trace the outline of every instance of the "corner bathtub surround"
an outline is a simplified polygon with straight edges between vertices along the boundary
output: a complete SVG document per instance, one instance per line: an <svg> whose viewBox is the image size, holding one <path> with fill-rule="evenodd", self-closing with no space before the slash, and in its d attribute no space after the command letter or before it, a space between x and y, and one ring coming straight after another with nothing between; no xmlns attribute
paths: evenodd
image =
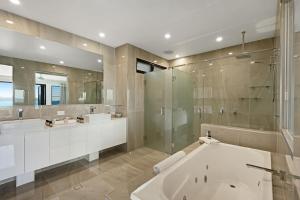
<svg viewBox="0 0 300 200"><path fill-rule="evenodd" d="M226 143L246 147L263 150L265 151L276 152L276 148L278 132L269 131L265 131L250 129L225 126L209 124L201 124L201 136L206 136L207 131L209 130L211 132L211 136L216 139L224 143Z"/></svg>
<svg viewBox="0 0 300 200"><path fill-rule="evenodd" d="M127 118L119 118L111 119L109 114L96 114L88 115L89 119L89 123L81 124L77 123L73 124L59 126L50 128L44 125L45 121L41 119L31 119L0 122L0 181L10 178L16 177L17 186L34 181L34 171L78 158L87 155L89 161L96 160L99 156L99 151L126 143L127 125Z"/></svg>

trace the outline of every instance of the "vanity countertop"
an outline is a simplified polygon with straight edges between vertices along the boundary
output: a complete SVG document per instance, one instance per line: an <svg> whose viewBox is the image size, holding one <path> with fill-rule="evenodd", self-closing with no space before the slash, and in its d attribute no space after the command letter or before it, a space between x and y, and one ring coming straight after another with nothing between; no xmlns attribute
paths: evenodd
<svg viewBox="0 0 300 200"><path fill-rule="evenodd" d="M45 120L43 119L25 119L21 120L3 121L0 122L0 135L9 134L14 133L21 134L27 131L27 130L34 131L44 130L55 129L66 127L86 126L86 125L94 123L103 122L113 120L123 119L126 117L118 118L111 118L109 114L106 114L103 113L99 114L91 114L87 115L89 118L88 122L84 123L77 123L79 122L73 123L68 123L57 125L50 127L45 125Z"/></svg>

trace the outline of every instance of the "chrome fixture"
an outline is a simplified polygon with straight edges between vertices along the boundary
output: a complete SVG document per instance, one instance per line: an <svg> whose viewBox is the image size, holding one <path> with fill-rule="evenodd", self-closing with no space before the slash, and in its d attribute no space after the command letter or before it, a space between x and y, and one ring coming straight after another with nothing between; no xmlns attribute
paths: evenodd
<svg viewBox="0 0 300 200"><path fill-rule="evenodd" d="M272 175L279 176L282 181L288 180L286 179L289 178L300 179L300 176L293 175L286 172L282 170L276 170L263 167L250 164L246 164L247 167L251 167L259 170L262 170L272 173Z"/></svg>
<svg viewBox="0 0 300 200"><path fill-rule="evenodd" d="M24 109L20 108L18 110L18 119L21 120L23 119L23 110Z"/></svg>
<svg viewBox="0 0 300 200"><path fill-rule="evenodd" d="M212 135L211 137L211 131L209 130L208 129L206 134L207 138L211 139Z"/></svg>
<svg viewBox="0 0 300 200"><path fill-rule="evenodd" d="M219 111L219 112L222 116L224 113L224 107L221 107Z"/></svg>
<svg viewBox="0 0 300 200"><path fill-rule="evenodd" d="M96 107L94 106L90 106L90 114L94 114Z"/></svg>
<svg viewBox="0 0 300 200"><path fill-rule="evenodd" d="M251 55L246 51L245 50L245 37L246 31L242 31L242 47L241 52L242 50L241 54L236 56L236 59L244 59L251 58Z"/></svg>

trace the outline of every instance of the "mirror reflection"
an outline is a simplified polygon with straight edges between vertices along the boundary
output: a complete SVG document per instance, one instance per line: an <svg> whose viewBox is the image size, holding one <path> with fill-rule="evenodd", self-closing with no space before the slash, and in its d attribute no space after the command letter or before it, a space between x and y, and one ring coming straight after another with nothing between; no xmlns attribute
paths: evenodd
<svg viewBox="0 0 300 200"><path fill-rule="evenodd" d="M42 39L3 29L0 29L0 36L1 40L0 45L0 107L9 107L15 105L34 105L38 106L43 105L78 104L98 104L102 103L103 67L103 56L68 46L55 42Z"/></svg>

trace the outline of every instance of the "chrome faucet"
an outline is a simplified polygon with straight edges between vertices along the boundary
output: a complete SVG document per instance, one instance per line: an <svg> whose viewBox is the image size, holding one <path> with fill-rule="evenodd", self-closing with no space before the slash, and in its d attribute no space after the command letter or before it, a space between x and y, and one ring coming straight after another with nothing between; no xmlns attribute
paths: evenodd
<svg viewBox="0 0 300 200"><path fill-rule="evenodd" d="M21 120L23 119L23 110L24 109L20 108L18 110L18 119Z"/></svg>
<svg viewBox="0 0 300 200"><path fill-rule="evenodd" d="M279 170L271 169L263 167L250 164L246 164L247 167L256 168L254 169L263 170L269 172L276 176L279 176L280 178L280 180L284 181L288 178L300 179L300 176L295 175L291 174L289 174L289 173L282 170Z"/></svg>
<svg viewBox="0 0 300 200"><path fill-rule="evenodd" d="M94 114L96 107L94 106L90 106L90 114Z"/></svg>
<svg viewBox="0 0 300 200"><path fill-rule="evenodd" d="M206 137L210 139L211 139L212 135L211 137L211 131L209 130L207 130Z"/></svg>

